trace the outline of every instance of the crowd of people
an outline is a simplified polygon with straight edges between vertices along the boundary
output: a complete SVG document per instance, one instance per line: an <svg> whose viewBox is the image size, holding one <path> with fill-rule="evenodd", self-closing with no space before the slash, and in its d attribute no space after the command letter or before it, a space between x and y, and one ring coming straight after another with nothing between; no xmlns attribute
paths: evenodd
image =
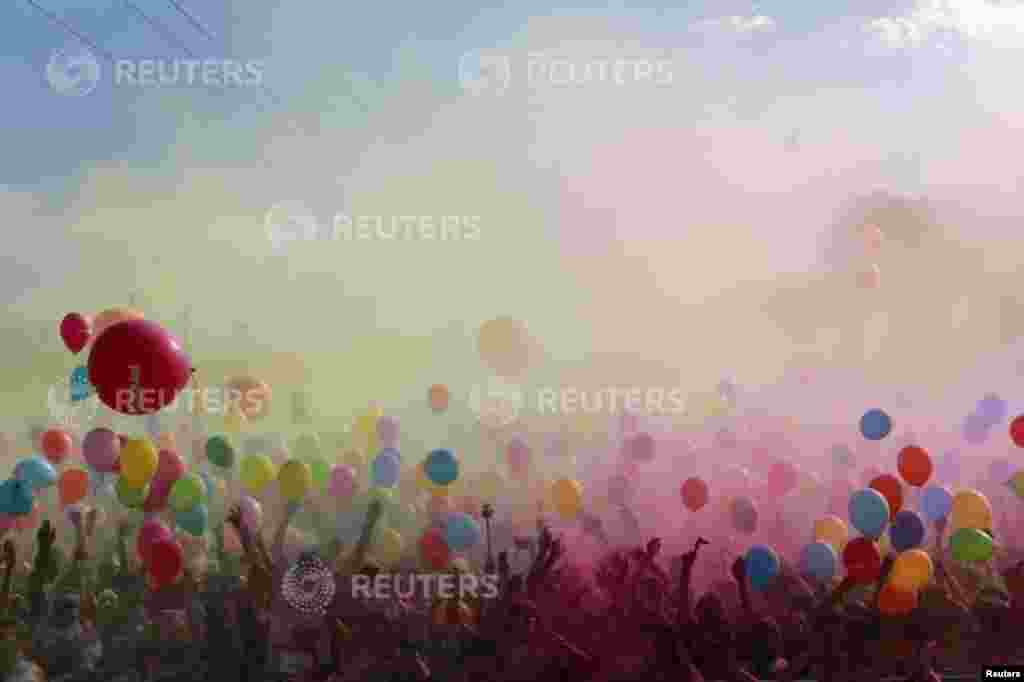
<svg viewBox="0 0 1024 682"><path fill-rule="evenodd" d="M691 522L669 539L643 534L663 524L647 517L636 496L618 490L600 510L581 508L568 520L552 513L558 505L538 505L530 528L501 510L502 498L483 503L469 494L439 506L440 493L401 480L406 513L421 519L419 538L443 527L455 503L486 527L486 540L467 550L430 556L424 540L394 554L376 549L393 502L367 488L345 501L323 494L265 507L255 519L243 483L229 479L222 488L221 516L201 533L178 532L174 538L183 551L181 566L162 578L140 539L155 522L174 528L174 511L129 510L96 490L87 500L65 507L65 514L9 524L2 547L3 673L5 680L191 679L495 681L564 680L623 682L630 680L879 680L887 677L928 682L955 671L974 673L983 665L1023 661L1024 649L1016 627L1024 623L1024 557L1016 548L1017 523L1010 508L985 530L999 549L985 561L967 561L951 548L954 515L932 514L925 549L935 568L905 610L886 606L886 589L900 554L880 535L882 565L869 576L849 564L827 580L800 555L807 531L785 514L764 515L754 529L722 527L721 516ZM498 594L390 595L375 599L359 598L353 582L391 574L497 575ZM764 569L738 546L737 534L770 543L780 563L768 582L749 573ZM342 518L357 519L356 533L341 530ZM626 485L621 476L606 482L611 490Z"/></svg>

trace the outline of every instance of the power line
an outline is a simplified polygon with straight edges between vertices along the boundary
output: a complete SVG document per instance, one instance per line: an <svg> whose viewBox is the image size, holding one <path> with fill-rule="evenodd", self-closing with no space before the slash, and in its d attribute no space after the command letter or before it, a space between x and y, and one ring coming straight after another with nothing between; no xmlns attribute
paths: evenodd
<svg viewBox="0 0 1024 682"><path fill-rule="evenodd" d="M212 33L206 29L198 19L197 19L185 8L181 4L178 0L167 0L179 13L183 15L186 19L195 29L201 33L208 39L212 41L216 40Z"/></svg>
<svg viewBox="0 0 1024 682"><path fill-rule="evenodd" d="M109 53L101 48L95 43L76 30L68 23L52 12L41 6L34 0L25 0L29 5L42 14L51 22L55 24L71 35L87 47L88 47L111 63L115 62L114 57Z"/></svg>
<svg viewBox="0 0 1024 682"><path fill-rule="evenodd" d="M183 51L189 57L193 59L198 58L188 47L183 41L179 39L164 25L148 15L133 2L130 0L125 0L126 6L130 9L147 25L161 36L165 41Z"/></svg>

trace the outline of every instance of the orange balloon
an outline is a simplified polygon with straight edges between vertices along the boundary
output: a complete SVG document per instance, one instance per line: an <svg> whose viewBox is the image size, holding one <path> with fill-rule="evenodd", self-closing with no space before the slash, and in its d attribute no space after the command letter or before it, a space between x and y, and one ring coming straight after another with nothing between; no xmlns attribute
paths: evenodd
<svg viewBox="0 0 1024 682"><path fill-rule="evenodd" d="M894 476L890 474L883 474L873 479L869 486L884 496L889 505L892 519L902 509L903 501L903 495L902 486L899 480Z"/></svg>
<svg viewBox="0 0 1024 682"><path fill-rule="evenodd" d="M144 319L144 314L137 310L126 307L115 307L104 311L96 315L92 324L92 339L98 338L104 330L117 323L129 320Z"/></svg>
<svg viewBox="0 0 1024 682"><path fill-rule="evenodd" d="M880 592L878 605L880 612L887 615L896 616L907 615L915 609L918 603L918 597L916 591L910 590L892 583L887 583Z"/></svg>
<svg viewBox="0 0 1024 682"><path fill-rule="evenodd" d="M58 484L61 504L65 506L75 504L85 498L88 492L89 480L89 475L85 470L79 469L68 469L61 474Z"/></svg>
<svg viewBox="0 0 1024 682"><path fill-rule="evenodd" d="M911 445L902 449L898 456L898 470L903 479L910 485L918 487L923 486L930 478L933 472L933 466L930 456L923 448Z"/></svg>
<svg viewBox="0 0 1024 682"><path fill-rule="evenodd" d="M73 440L71 436L63 430L54 428L46 431L41 438L41 448L44 454L49 461L55 464L62 462L71 452L73 448Z"/></svg>
<svg viewBox="0 0 1024 682"><path fill-rule="evenodd" d="M428 398L431 409L436 413L444 412L448 408L450 396L448 388L444 385L440 384L435 384L430 387L428 394Z"/></svg>

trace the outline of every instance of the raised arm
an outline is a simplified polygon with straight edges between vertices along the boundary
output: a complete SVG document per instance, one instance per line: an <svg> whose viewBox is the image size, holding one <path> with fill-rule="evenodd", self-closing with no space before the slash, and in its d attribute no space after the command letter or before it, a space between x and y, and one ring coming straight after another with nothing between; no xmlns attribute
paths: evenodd
<svg viewBox="0 0 1024 682"><path fill-rule="evenodd" d="M688 626L693 622L692 603L692 573L700 547L705 543L702 538L698 538L692 550L682 555L681 560L679 582L679 598L677 624L681 627Z"/></svg>
<svg viewBox="0 0 1024 682"><path fill-rule="evenodd" d="M361 570L372 542L374 532L383 512L383 506L380 500L373 500L368 507L367 514L361 532L359 539L350 558L352 570L357 572Z"/></svg>
<svg viewBox="0 0 1024 682"><path fill-rule="evenodd" d="M275 533L270 557L274 566L280 566L285 564L286 560L284 550L287 532L295 516L302 507L297 503L291 502L287 504L284 516L278 526Z"/></svg>

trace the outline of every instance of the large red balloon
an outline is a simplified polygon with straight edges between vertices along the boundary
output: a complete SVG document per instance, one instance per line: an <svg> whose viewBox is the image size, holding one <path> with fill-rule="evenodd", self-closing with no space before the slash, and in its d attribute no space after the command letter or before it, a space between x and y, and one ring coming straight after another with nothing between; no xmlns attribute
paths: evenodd
<svg viewBox="0 0 1024 682"><path fill-rule="evenodd" d="M864 537L859 537L850 541L843 550L842 557L848 576L858 583L870 583L878 579L881 572L882 562L881 554L878 545L873 541Z"/></svg>
<svg viewBox="0 0 1024 682"><path fill-rule="evenodd" d="M91 336L90 323L85 317L78 313L70 313L63 318L60 327L61 336L65 344L70 351L75 354L79 353L87 344Z"/></svg>
<svg viewBox="0 0 1024 682"><path fill-rule="evenodd" d="M88 366L90 383L94 386L101 401L108 407L121 414L136 415L155 413L174 401L179 392L188 385L192 370L191 361L178 340L157 323L146 320L130 320L117 323L108 328L96 339L90 352Z"/></svg>
<svg viewBox="0 0 1024 682"><path fill-rule="evenodd" d="M1024 414L1016 418L1011 422L1010 429L1010 433L1011 439L1017 447L1024 448Z"/></svg>

